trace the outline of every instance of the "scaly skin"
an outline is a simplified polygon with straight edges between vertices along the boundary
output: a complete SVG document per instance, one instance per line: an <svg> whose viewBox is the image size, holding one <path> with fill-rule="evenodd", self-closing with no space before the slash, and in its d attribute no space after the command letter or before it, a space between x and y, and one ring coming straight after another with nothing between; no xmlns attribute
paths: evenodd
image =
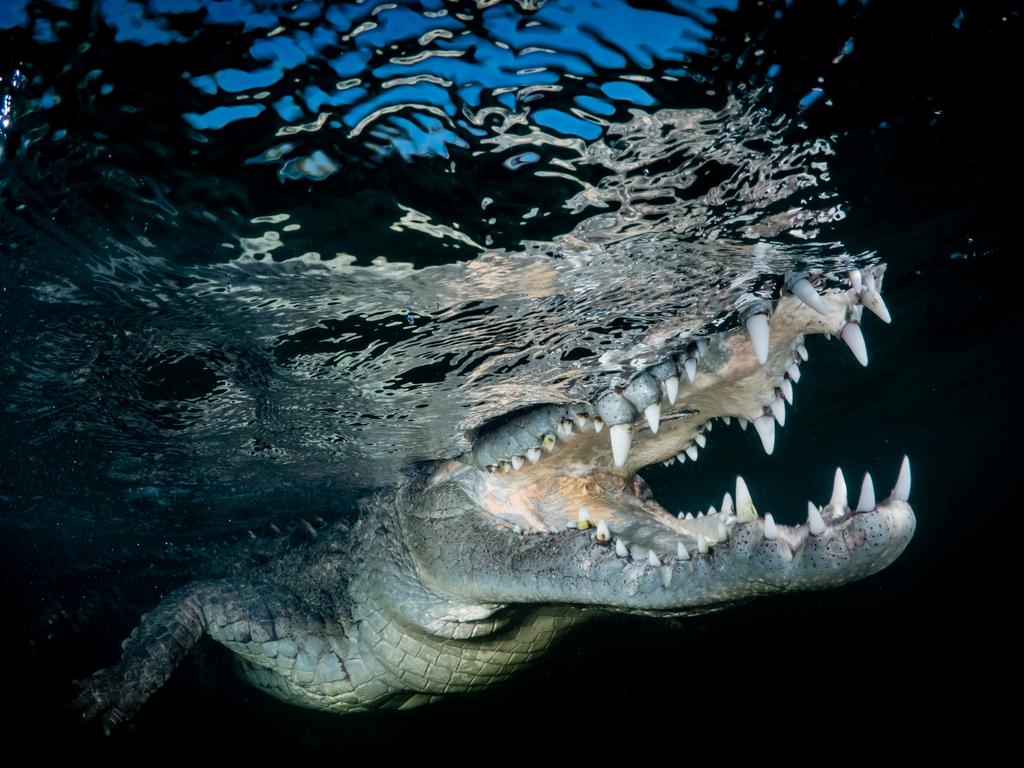
<svg viewBox="0 0 1024 768"><path fill-rule="evenodd" d="M606 611L661 616L697 614L763 595L836 586L875 573L895 560L913 536L915 521L909 503L909 466L905 466L892 496L876 505L872 488L851 511L842 481L828 506L810 509L808 524L788 528L757 516L742 487L721 511L698 519L676 519L655 502L636 470L694 447L715 417L770 418L806 332L839 334L861 318L861 304L875 298L853 286L825 294L823 314L787 295L775 307L763 364L743 329L710 337L700 350L701 366L693 382L683 375L683 361L672 356L636 376L621 392L603 393L591 404L544 406L479 435L472 452L368 500L358 523L350 532L334 527L248 575L194 583L169 595L127 639L120 663L87 679L76 702L86 718L101 717L106 730L133 714L163 682L204 632L240 656L243 675L252 683L284 701L340 713L414 706L500 682L533 660L572 627ZM607 441L613 425L625 425L633 436L628 451L614 460ZM675 374L682 380L674 404L666 380ZM651 406L660 404L661 419L649 424Z"/></svg>

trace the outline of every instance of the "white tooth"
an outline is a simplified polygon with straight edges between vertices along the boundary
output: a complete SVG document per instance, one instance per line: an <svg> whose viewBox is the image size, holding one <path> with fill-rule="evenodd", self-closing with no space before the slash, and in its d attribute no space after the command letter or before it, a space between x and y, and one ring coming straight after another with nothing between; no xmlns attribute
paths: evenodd
<svg viewBox="0 0 1024 768"><path fill-rule="evenodd" d="M595 417L594 424L595 432L600 433L603 429L605 425L603 420L599 417Z"/></svg>
<svg viewBox="0 0 1024 768"><path fill-rule="evenodd" d="M793 405L793 395L794 393L792 383L789 379L783 379L779 387L783 397L789 405Z"/></svg>
<svg viewBox="0 0 1024 768"><path fill-rule="evenodd" d="M765 452L769 455L773 453L775 440L775 420L773 416L760 416L752 422L762 442Z"/></svg>
<svg viewBox="0 0 1024 768"><path fill-rule="evenodd" d="M808 521L810 533L815 536L819 536L826 531L826 526L820 512L814 504L808 501Z"/></svg>
<svg viewBox="0 0 1024 768"><path fill-rule="evenodd" d="M667 397L670 403L674 405L678 396L679 380L678 376L671 376L665 380L664 384Z"/></svg>
<svg viewBox="0 0 1024 768"><path fill-rule="evenodd" d="M709 505L709 507L707 511L707 515L710 516L714 515L718 512L714 506L715 505Z"/></svg>
<svg viewBox="0 0 1024 768"><path fill-rule="evenodd" d="M562 419L559 423L557 427L557 433L563 437L571 435L573 432L572 426L572 422L567 419Z"/></svg>
<svg viewBox="0 0 1024 768"><path fill-rule="evenodd" d="M663 462L662 461L662 465L666 467L670 466L675 463L675 459L674 457L670 457L669 459Z"/></svg>
<svg viewBox="0 0 1024 768"><path fill-rule="evenodd" d="M690 445L685 449L685 453L692 461L696 461L698 457L698 449L695 445Z"/></svg>
<svg viewBox="0 0 1024 768"><path fill-rule="evenodd" d="M706 554L708 551L708 545L703 534L697 533L697 551L702 554Z"/></svg>
<svg viewBox="0 0 1024 768"><path fill-rule="evenodd" d="M573 420L577 428L582 431L588 428L590 424L590 418L586 414L578 413L573 416Z"/></svg>
<svg viewBox="0 0 1024 768"><path fill-rule="evenodd" d="M687 551L684 544L681 542L677 542L677 559L681 561L686 561L690 559L689 553Z"/></svg>
<svg viewBox="0 0 1024 768"><path fill-rule="evenodd" d="M748 317L745 324L756 356L759 362L763 365L766 363L769 349L769 333L768 316L762 313L758 313Z"/></svg>
<svg viewBox="0 0 1024 768"><path fill-rule="evenodd" d="M680 520L684 519L685 516L683 512L679 512L677 515L677 519L681 519Z"/></svg>
<svg viewBox="0 0 1024 768"><path fill-rule="evenodd" d="M797 345L796 349L797 353L803 361L808 361L809 357L807 349L805 345L801 343Z"/></svg>
<svg viewBox="0 0 1024 768"><path fill-rule="evenodd" d="M799 366L794 362L788 369L787 367L786 376L794 383L798 383L800 379L801 375Z"/></svg>
<svg viewBox="0 0 1024 768"><path fill-rule="evenodd" d="M844 326L840 334L842 338L850 348L858 362L863 366L868 366L867 349L859 323L851 321Z"/></svg>
<svg viewBox="0 0 1024 768"><path fill-rule="evenodd" d="M690 382L694 382L695 380L697 365L697 359L690 357L684 361L683 368Z"/></svg>
<svg viewBox="0 0 1024 768"><path fill-rule="evenodd" d="M764 537L768 540L774 540L778 538L778 530L772 515L769 513L765 515L764 522Z"/></svg>
<svg viewBox="0 0 1024 768"><path fill-rule="evenodd" d="M833 491L829 505L837 508L841 510L847 506L847 488L843 474L840 468L837 468L835 475Z"/></svg>
<svg viewBox="0 0 1024 768"><path fill-rule="evenodd" d="M911 474L908 456L904 456L897 481L891 496L903 501L908 501L911 487Z"/></svg>
<svg viewBox="0 0 1024 768"><path fill-rule="evenodd" d="M780 426L784 426L786 418L785 403L783 399L776 397L771 404L772 413Z"/></svg>
<svg viewBox="0 0 1024 768"><path fill-rule="evenodd" d="M622 558L626 558L629 554L627 546L622 539L616 539L615 546L615 552L618 557Z"/></svg>
<svg viewBox="0 0 1024 768"><path fill-rule="evenodd" d="M644 414L653 433L657 433L660 423L661 406L660 403L655 403L644 408Z"/></svg>
<svg viewBox="0 0 1024 768"><path fill-rule="evenodd" d="M704 512L702 511L697 513L697 519L702 519L704 516Z"/></svg>
<svg viewBox="0 0 1024 768"><path fill-rule="evenodd" d="M531 447L526 452L526 458L532 463L536 463L541 456L541 450L536 447Z"/></svg>
<svg viewBox="0 0 1024 768"><path fill-rule="evenodd" d="M696 340L697 352L697 356L701 358L706 354L708 343L707 339L703 338L699 338Z"/></svg>
<svg viewBox="0 0 1024 768"><path fill-rule="evenodd" d="M713 427L713 421L714 420L710 419L709 420L705 422L704 427L705 431L709 432L712 431Z"/></svg>
<svg viewBox="0 0 1024 768"><path fill-rule="evenodd" d="M585 507L581 507L578 512L578 516L577 523L591 523L591 518L588 511Z"/></svg>
<svg viewBox="0 0 1024 768"><path fill-rule="evenodd" d="M853 270L848 273L848 275L852 286L855 292L860 293L862 286L862 276L860 270Z"/></svg>
<svg viewBox="0 0 1024 768"><path fill-rule="evenodd" d="M681 464L685 463L686 459L686 457L685 453L679 453L681 454L677 454L675 458L679 461L680 465Z"/></svg>
<svg viewBox="0 0 1024 768"><path fill-rule="evenodd" d="M861 303L888 325L892 320L891 316L880 294L874 289L869 290L865 289L861 294Z"/></svg>
<svg viewBox="0 0 1024 768"><path fill-rule="evenodd" d="M723 416L721 417L726 426L731 425L731 417L729 416Z"/></svg>
<svg viewBox="0 0 1024 768"><path fill-rule="evenodd" d="M737 417L740 428L744 431L747 429L748 422L746 418L741 417Z"/></svg>
<svg viewBox="0 0 1024 768"><path fill-rule="evenodd" d="M862 485L860 497L856 511L860 512L872 511L876 505L873 484L870 474L866 472Z"/></svg>
<svg viewBox="0 0 1024 768"><path fill-rule="evenodd" d="M600 542L607 542L612 538L607 524L603 519L597 523L596 540Z"/></svg>
<svg viewBox="0 0 1024 768"><path fill-rule="evenodd" d="M612 450L614 463L618 467L624 466L628 457L631 445L631 430L632 428L630 424L619 424L610 427L611 446Z"/></svg>
<svg viewBox="0 0 1024 768"><path fill-rule="evenodd" d="M727 540L728 534L726 526L723 521L719 520L716 525L716 537L719 542L723 542Z"/></svg>
<svg viewBox="0 0 1024 768"><path fill-rule="evenodd" d="M827 315L827 309L825 304L817 292L811 284L806 278L801 278L794 283L790 289L793 294L803 302L820 314Z"/></svg>
<svg viewBox="0 0 1024 768"><path fill-rule="evenodd" d="M706 443L707 441L705 435L699 434L694 437L694 442L701 448L706 447Z"/></svg>
<svg viewBox="0 0 1024 768"><path fill-rule="evenodd" d="M662 587L667 590L670 586L672 581L673 571L672 566L661 566L660 571Z"/></svg>
<svg viewBox="0 0 1024 768"><path fill-rule="evenodd" d="M694 518L692 512L686 514L685 519L689 520L693 520Z"/></svg>
<svg viewBox="0 0 1024 768"><path fill-rule="evenodd" d="M744 522L751 521L757 518L757 513L747 486L742 477L738 476L736 480L736 513L738 522Z"/></svg>
<svg viewBox="0 0 1024 768"><path fill-rule="evenodd" d="M648 563L653 567L660 567L662 564L660 560L653 550L649 550L648 555Z"/></svg>
<svg viewBox="0 0 1024 768"><path fill-rule="evenodd" d="M524 456L511 456L511 462L513 469L518 470L524 465L525 461Z"/></svg>
<svg viewBox="0 0 1024 768"><path fill-rule="evenodd" d="M727 491L722 499L721 512L724 515L730 515L734 514L734 508L732 496Z"/></svg>

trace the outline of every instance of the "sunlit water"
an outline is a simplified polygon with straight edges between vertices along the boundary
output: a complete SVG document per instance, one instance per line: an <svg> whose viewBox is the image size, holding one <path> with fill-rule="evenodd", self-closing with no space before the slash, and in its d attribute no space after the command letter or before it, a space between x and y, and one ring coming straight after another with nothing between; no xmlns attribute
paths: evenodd
<svg viewBox="0 0 1024 768"><path fill-rule="evenodd" d="M768 460L751 434L715 432L699 468L651 470L666 505L707 506L742 470L763 509L795 522L806 498L825 496L836 461L855 475L870 468L887 487L904 451L915 460L919 539L890 572L836 593L781 600L682 625L629 620L584 634L588 651L564 650L524 682L444 708L344 722L278 706L232 681L220 656L196 661L144 710L126 743L139 745L192 722L191 707L210 708L201 728L238 735L247 716L275 724L295 747L469 728L531 708L552 719L551 695L573 708L600 696L610 722L665 718L673 692L725 688L781 656L792 674L811 654L864 642L876 664L881 633L923 636L945 606L972 598L958 574L941 568L956 556L958 518L1006 455L970 455L986 416L1003 412L1010 384L1005 350L1014 322L1006 221L1020 209L1019 161L998 81L1022 26L1016 13L934 7L916 19L861 3L612 2L352 3L176 0L4 3L0 7L0 226L3 341L3 522L18 653L46 684L28 686L53 712L72 695L69 680L108 663L138 614L249 530L269 535L306 517L349 517L360 492L396 482L419 462L461 454L479 426L517 407L584 398L661 357L654 340L733 326L746 301L776 296L787 273L810 270L838 276L853 265L884 261L893 327L865 321L872 366L863 371L841 346L817 340L789 422ZM677 647L718 663L698 665L667 653ZM189 690L201 678L219 680L224 693ZM58 728L90 738L61 715ZM753 696L770 703L773 691L758 685Z"/></svg>

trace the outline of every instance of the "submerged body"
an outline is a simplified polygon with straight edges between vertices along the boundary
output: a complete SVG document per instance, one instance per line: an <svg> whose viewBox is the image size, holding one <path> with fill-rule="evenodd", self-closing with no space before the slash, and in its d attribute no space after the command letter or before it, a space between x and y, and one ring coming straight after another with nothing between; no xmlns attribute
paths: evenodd
<svg viewBox="0 0 1024 768"><path fill-rule="evenodd" d="M818 332L841 337L864 365L867 360L860 323L865 306L889 321L878 290L881 268L837 274L787 280L775 305L747 302L732 329L667 335L649 341L662 357L619 387L595 393L590 402L544 405L510 414L478 431L467 454L426 467L407 483L368 499L356 526L324 529L308 542L245 575L194 583L168 596L127 640L121 663L88 679L77 702L87 717L102 717L107 729L132 714L166 678L204 632L237 654L247 680L287 702L339 712L413 706L499 682L533 660L569 629L605 611L667 617L696 614L763 595L836 586L875 573L895 560L913 536L909 465L905 459L891 496L877 503L871 478L866 476L856 505L849 504L841 472L828 505L809 504L807 523L792 528L758 515L742 478L709 514L672 516L655 501L637 471L655 462L695 461L715 418L752 423L769 455L806 355L804 336Z"/></svg>

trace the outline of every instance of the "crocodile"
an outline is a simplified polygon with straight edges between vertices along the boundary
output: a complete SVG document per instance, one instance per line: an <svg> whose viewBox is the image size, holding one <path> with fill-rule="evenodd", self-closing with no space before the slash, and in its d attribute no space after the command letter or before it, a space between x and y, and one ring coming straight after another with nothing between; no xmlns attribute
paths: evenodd
<svg viewBox="0 0 1024 768"><path fill-rule="evenodd" d="M639 472L654 463L695 463L715 427L733 423L753 429L770 455L806 360L809 334L841 338L863 366L868 363L862 325L866 308L887 323L892 319L880 293L884 264L781 275L769 298L745 292L726 319L683 329L662 323L646 337L647 363L578 400L520 406L475 428L463 454L421 463L392 487L377 489L364 499L355 523L326 525L273 559L245 571L189 583L165 597L124 641L121 661L83 681L75 704L87 719L99 719L106 732L132 715L163 683L204 634L233 651L244 679L287 703L340 713L409 708L494 685L525 668L569 632L609 612L651 617L691 617L763 596L833 587L874 574L895 561L914 535L909 462L905 456L889 497L876 498L872 477L865 474L855 503L838 469L831 498L823 505L808 502L806 523L790 526L758 513L744 479L738 477L717 508L673 514L660 504Z"/></svg>

